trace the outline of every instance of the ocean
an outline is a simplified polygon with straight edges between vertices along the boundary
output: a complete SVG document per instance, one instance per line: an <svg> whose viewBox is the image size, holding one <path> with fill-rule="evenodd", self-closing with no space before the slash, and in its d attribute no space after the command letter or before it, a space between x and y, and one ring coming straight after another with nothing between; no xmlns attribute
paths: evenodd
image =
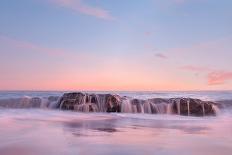
<svg viewBox="0 0 232 155"><path fill-rule="evenodd" d="M230 107L224 109L219 111L216 116L207 116L201 117L185 116L166 114L125 113L103 113L99 112L87 113L40 107L38 108L12 108L9 106L0 108L0 155L105 155L116 155L120 154L125 155L175 155L179 154L200 155L231 155L232 151L232 111ZM87 93L110 94L116 94L133 98L143 99L158 98L197 98L203 100L212 101L216 102L225 100L232 101L232 91L189 91L187 92L89 92ZM54 91L0 91L0 102L7 102L7 104L11 104L12 99L17 99L38 97L44 99L52 96L60 97L66 92Z"/></svg>

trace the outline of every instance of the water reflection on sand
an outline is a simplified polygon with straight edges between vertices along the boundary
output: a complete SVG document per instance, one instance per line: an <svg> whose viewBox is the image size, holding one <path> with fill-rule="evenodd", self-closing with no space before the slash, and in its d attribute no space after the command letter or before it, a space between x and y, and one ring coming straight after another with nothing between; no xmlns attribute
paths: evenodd
<svg viewBox="0 0 232 155"><path fill-rule="evenodd" d="M216 155L221 154L230 155L232 152L232 118L230 114L226 114L216 117L206 117L202 118L177 116L159 115L119 114L89 114L70 112L46 110L14 110L0 110L0 154L3 155L87 155L97 155L108 154L115 155L122 154L145 155L162 154L166 155L173 154L185 154Z"/></svg>

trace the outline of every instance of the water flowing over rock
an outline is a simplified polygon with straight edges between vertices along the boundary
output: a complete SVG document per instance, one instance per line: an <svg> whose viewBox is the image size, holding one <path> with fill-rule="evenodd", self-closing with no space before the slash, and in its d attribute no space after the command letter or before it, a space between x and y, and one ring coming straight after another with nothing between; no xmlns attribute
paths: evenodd
<svg viewBox="0 0 232 155"><path fill-rule="evenodd" d="M215 109L214 105L215 103L207 101L203 101L198 99L184 98L179 98L175 99L170 99L171 107L172 111L171 112L175 114L183 115L190 116L188 115L195 116L201 116L216 115L217 110Z"/></svg>
<svg viewBox="0 0 232 155"><path fill-rule="evenodd" d="M227 105L230 105L231 101L217 102L203 101L198 99L186 98L175 98L165 99L161 98L143 99L138 99L125 96L121 96L113 94L98 94L90 93L75 92L71 93L64 93L62 97L54 96L40 98L38 97L24 97L20 98L0 99L0 108L32 108L53 109L70 110L80 112L106 112L129 113L136 113L159 114L170 114L188 116L208 116L217 115L219 108L223 108Z"/></svg>
<svg viewBox="0 0 232 155"><path fill-rule="evenodd" d="M84 112L121 112L120 106L121 102L121 98L117 95L105 94L98 94L100 95L94 94L74 93L67 93L63 95L58 104L60 109L69 110L79 111Z"/></svg>
<svg viewBox="0 0 232 155"><path fill-rule="evenodd" d="M72 110L82 112L112 112L133 113L137 113L160 114L174 114L188 116L205 116L216 115L217 112L216 103L207 101L203 101L198 99L186 98L174 98L168 99L156 98L144 100L139 99L135 99L127 97L120 97L119 95L107 94L94 94L82 93L79 92L75 93L67 93L62 96L57 105L60 109L67 110Z"/></svg>
<svg viewBox="0 0 232 155"><path fill-rule="evenodd" d="M221 100L216 102L216 106L221 109L232 109L232 100Z"/></svg>
<svg viewBox="0 0 232 155"><path fill-rule="evenodd" d="M0 107L3 108L56 108L57 106L56 104L58 103L59 97L52 96L47 98L32 97L34 98L28 97L17 98L1 99L0 102Z"/></svg>

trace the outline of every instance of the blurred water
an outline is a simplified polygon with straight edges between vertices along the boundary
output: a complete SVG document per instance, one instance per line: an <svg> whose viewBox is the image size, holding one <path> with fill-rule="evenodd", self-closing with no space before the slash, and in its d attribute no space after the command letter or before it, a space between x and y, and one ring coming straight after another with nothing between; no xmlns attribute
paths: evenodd
<svg viewBox="0 0 232 155"><path fill-rule="evenodd" d="M225 114L215 117L191 117L160 115L132 114L122 114L80 113L64 111L35 109L31 110L23 109L5 109L0 111L0 154L3 155L116 155L120 154L127 155L142 155L140 154L152 155L156 154L163 155L175 155L179 154L200 155L230 155L232 151L232 119L231 114Z"/></svg>
<svg viewBox="0 0 232 155"><path fill-rule="evenodd" d="M96 113L82 113L66 111L42 109L0 109L0 155L116 155L120 154L127 155L152 155L156 154L163 155L177 155L181 154L196 155L231 155L232 149L232 115L231 111L226 111L215 117L189 117L173 115L160 115L138 114L114 113L110 114ZM126 96L143 99L154 98L190 97L213 101L218 100L232 99L232 91L208 91L194 92L189 92L91 92L94 93L114 93L122 96ZM0 99L9 98L20 98L25 96L32 97L39 97L60 96L65 92L35 91L0 91Z"/></svg>

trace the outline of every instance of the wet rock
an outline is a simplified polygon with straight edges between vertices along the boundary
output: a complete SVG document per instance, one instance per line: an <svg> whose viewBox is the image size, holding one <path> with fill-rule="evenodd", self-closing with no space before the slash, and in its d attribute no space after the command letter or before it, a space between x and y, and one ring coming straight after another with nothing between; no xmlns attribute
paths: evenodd
<svg viewBox="0 0 232 155"><path fill-rule="evenodd" d="M101 95L94 94L86 94L78 92L79 93L67 93L63 95L58 104L60 109L67 110L72 110L84 112L120 112L120 108L121 100L119 96L118 95L106 94L99 94Z"/></svg>
<svg viewBox="0 0 232 155"><path fill-rule="evenodd" d="M58 105L60 109L67 110L74 110L74 106L77 105L81 104L82 101L84 96L86 96L82 93L78 93L80 92L76 93L65 93L60 100Z"/></svg>
<svg viewBox="0 0 232 155"><path fill-rule="evenodd" d="M155 104L164 103L168 103L169 102L168 99L156 98L152 98L154 99L148 99L148 101L154 103Z"/></svg>
<svg viewBox="0 0 232 155"><path fill-rule="evenodd" d="M160 114L175 114L187 116L205 116L216 115L216 111L214 107L215 103L201 100L197 99L187 98L174 98L168 99L156 98L145 100L129 98L130 97L121 97L117 95L109 94L92 94L76 92L77 93L67 93L63 95L59 101L58 105L60 109L67 110L71 110L85 112L114 112L137 113Z"/></svg>
<svg viewBox="0 0 232 155"><path fill-rule="evenodd" d="M143 105L145 101L143 100L136 99L132 99L131 102L134 108L133 107L133 112L136 113L144 113L144 110Z"/></svg>
<svg viewBox="0 0 232 155"><path fill-rule="evenodd" d="M106 105L105 103L107 111L108 112L121 112L121 107L120 109L121 101L120 96L116 95L107 94L106 97Z"/></svg>
<svg viewBox="0 0 232 155"><path fill-rule="evenodd" d="M194 116L203 116L216 115L216 112L214 108L213 107L214 103L213 102L203 101L198 99L184 98L179 98L175 99L171 99L172 109L172 113L182 115L189 116L187 115Z"/></svg>
<svg viewBox="0 0 232 155"><path fill-rule="evenodd" d="M58 101L59 100L59 96L49 96L48 99L50 102L54 101Z"/></svg>
<svg viewBox="0 0 232 155"><path fill-rule="evenodd" d="M216 115L217 111L217 109L215 109L215 105L214 104L216 103L208 101L203 101L204 107L204 115L208 115L206 116L211 115Z"/></svg>
<svg viewBox="0 0 232 155"><path fill-rule="evenodd" d="M41 99L36 97L34 98L23 97L23 98L6 99L4 99L0 100L0 107L5 108L36 108L40 107Z"/></svg>
<svg viewBox="0 0 232 155"><path fill-rule="evenodd" d="M151 112L154 114L164 114L168 113L168 105L169 103L168 99L156 98L152 98L154 99L148 99L148 101L150 104L151 108Z"/></svg>

